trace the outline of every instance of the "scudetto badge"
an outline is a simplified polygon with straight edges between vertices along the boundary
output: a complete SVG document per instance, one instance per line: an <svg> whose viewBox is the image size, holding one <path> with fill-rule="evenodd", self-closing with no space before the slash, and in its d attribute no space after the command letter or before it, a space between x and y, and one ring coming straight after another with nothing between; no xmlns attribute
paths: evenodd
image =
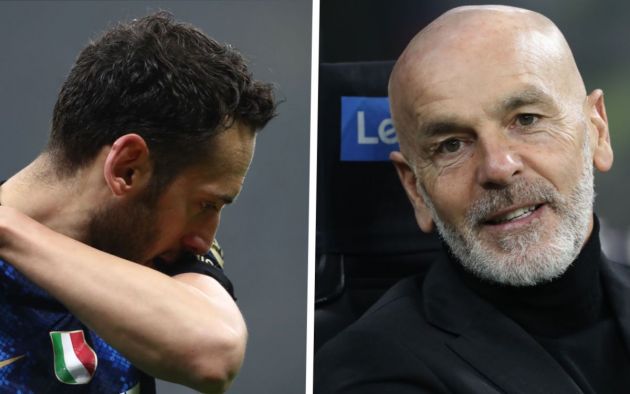
<svg viewBox="0 0 630 394"><path fill-rule="evenodd" d="M86 384L90 382L97 368L97 357L95 352L86 342L83 330L77 330L73 331L51 331L50 336L52 344L54 356L54 369L57 379L61 382L67 384Z"/></svg>

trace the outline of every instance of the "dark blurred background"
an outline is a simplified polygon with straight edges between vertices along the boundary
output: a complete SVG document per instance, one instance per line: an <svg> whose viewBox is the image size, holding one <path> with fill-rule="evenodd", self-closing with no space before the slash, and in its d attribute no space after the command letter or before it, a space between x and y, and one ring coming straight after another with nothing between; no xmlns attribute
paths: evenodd
<svg viewBox="0 0 630 394"><path fill-rule="evenodd" d="M596 210L602 222L603 246L609 257L615 260L630 261L630 205L626 202L630 197L630 132L630 33L630 2L618 0L557 0L553 1L535 0L507 0L500 3L534 10L541 13L553 20L563 32L572 49L588 91L599 88L604 91L615 158L613 169L605 174L596 174ZM409 41L420 29L448 9L458 6L485 3L450 0L431 1L423 0L321 0L320 17L320 62L346 62L396 59Z"/></svg>
<svg viewBox="0 0 630 394"><path fill-rule="evenodd" d="M50 118L57 93L79 51L93 38L117 21L128 20L162 9L172 12L178 20L192 23L217 40L230 43L249 57L255 77L276 83L279 97L285 101L279 108L279 114L259 136L255 157L242 193L235 204L226 209L218 235L226 254L226 272L235 285L238 302L249 328L249 342L244 366L229 392L234 394L257 393L292 394L303 392L305 382L308 186L311 21L311 4L310 0L292 1L275 0L233 1L173 1L165 2L143 1L0 1L0 178L5 179L30 162L44 146L50 126ZM157 389L160 394L180 394L194 392L179 386L160 382Z"/></svg>

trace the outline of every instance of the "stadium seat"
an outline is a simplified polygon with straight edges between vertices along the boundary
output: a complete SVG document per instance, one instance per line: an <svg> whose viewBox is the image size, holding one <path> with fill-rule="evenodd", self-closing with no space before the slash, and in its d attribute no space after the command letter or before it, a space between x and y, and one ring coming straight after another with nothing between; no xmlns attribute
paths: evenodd
<svg viewBox="0 0 630 394"><path fill-rule="evenodd" d="M423 234L416 224L411 205L408 201L391 162L386 159L361 159L354 156L350 159L342 142L342 129L348 129L348 110L342 115L342 97L350 98L365 97L387 97L387 82L394 62L382 62L320 64L319 78L317 209L317 234L315 329L315 350L360 316L388 288L403 277L425 272L440 249L440 242L437 236ZM367 134L359 137L368 142L366 149L379 145L373 130L362 130ZM361 124L364 129L370 113L361 113ZM360 144L350 148L356 150L365 148Z"/></svg>

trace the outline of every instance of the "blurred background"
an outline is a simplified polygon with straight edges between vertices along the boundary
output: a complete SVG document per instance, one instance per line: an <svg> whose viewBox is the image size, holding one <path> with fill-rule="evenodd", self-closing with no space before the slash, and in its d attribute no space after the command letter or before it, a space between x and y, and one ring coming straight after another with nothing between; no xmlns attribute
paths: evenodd
<svg viewBox="0 0 630 394"><path fill-rule="evenodd" d="M79 51L93 38L117 21L133 19L161 9L169 11L179 20L191 23L219 41L230 43L246 55L256 78L275 82L280 100L279 114L259 136L255 157L242 193L236 203L225 210L218 236L226 255L226 272L235 285L238 302L249 328L249 342L244 365L229 393L256 393L293 394L303 392L305 383L308 181L311 25L311 1L266 0L232 1L87 1L0 1L0 178L5 179L29 163L45 145L56 95ZM194 392L180 386L158 382L158 394L180 394Z"/></svg>
<svg viewBox="0 0 630 394"><path fill-rule="evenodd" d="M563 32L572 49L588 91L599 88L604 90L615 161L612 170L607 173L596 173L596 210L602 223L602 241L604 249L609 258L619 261L630 261L630 205L627 200L630 193L630 25L627 20L630 15L630 3L619 0L502 0L501 4L523 7L542 13L554 21ZM396 59L409 41L420 29L448 9L461 5L484 4L480 2L449 0L432 1L408 0L387 1L383 0L321 0L320 29L320 62L325 63L386 60Z"/></svg>

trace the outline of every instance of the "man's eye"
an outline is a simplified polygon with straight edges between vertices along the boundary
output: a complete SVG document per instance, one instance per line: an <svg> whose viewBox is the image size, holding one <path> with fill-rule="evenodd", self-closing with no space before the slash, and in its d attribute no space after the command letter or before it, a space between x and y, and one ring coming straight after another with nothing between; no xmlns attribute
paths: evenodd
<svg viewBox="0 0 630 394"><path fill-rule="evenodd" d="M441 153L454 153L458 151L461 147L463 142L457 139L449 139L444 141L439 145L438 150Z"/></svg>
<svg viewBox="0 0 630 394"><path fill-rule="evenodd" d="M530 126L536 123L539 119L540 118L536 115L532 114L521 114L517 116L516 121L517 125L522 126Z"/></svg>

